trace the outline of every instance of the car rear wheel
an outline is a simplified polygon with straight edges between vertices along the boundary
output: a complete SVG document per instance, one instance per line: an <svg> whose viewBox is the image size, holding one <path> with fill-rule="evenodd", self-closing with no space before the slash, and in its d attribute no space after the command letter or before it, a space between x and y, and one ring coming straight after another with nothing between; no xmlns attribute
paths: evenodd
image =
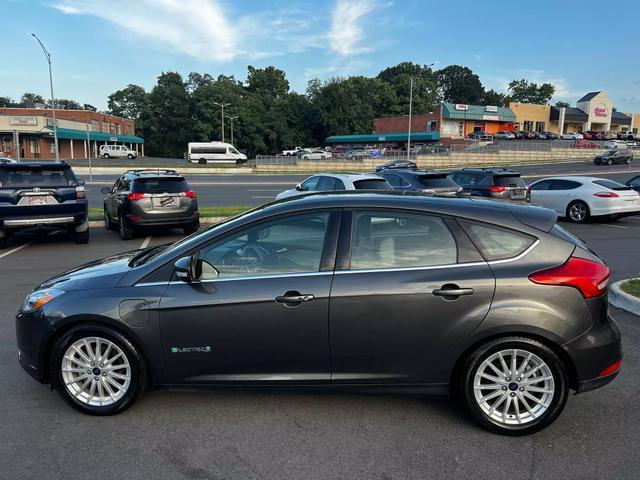
<svg viewBox="0 0 640 480"><path fill-rule="evenodd" d="M74 240L76 244L88 244L90 239L90 232L88 228L87 230L86 230L82 232L74 232Z"/></svg>
<svg viewBox="0 0 640 480"><path fill-rule="evenodd" d="M524 337L506 337L493 340L481 346L469 356L464 366L462 390L465 404L472 417L490 431L508 435L525 435L541 430L552 423L563 410L568 394L568 378L565 367L557 355L545 345L535 340Z"/></svg>
<svg viewBox="0 0 640 480"><path fill-rule="evenodd" d="M573 222L578 223L582 223L586 222L589 218L590 214L588 205L582 201L575 201L570 203L567 208L566 217Z"/></svg>
<svg viewBox="0 0 640 480"><path fill-rule="evenodd" d="M119 234L121 239L124 240L129 240L133 238L134 234L133 230L128 226L125 219L122 213L119 217Z"/></svg>
<svg viewBox="0 0 640 480"><path fill-rule="evenodd" d="M198 223L183 227L183 230L185 235L190 235L194 233L199 229L200 225L199 223Z"/></svg>
<svg viewBox="0 0 640 480"><path fill-rule="evenodd" d="M198 162L198 164L203 165L205 165L207 163L205 159L199 159Z"/></svg>
<svg viewBox="0 0 640 480"><path fill-rule="evenodd" d="M6 249L9 239L9 235L6 231L5 234L5 235L1 237L0 238L0 249Z"/></svg>
<svg viewBox="0 0 640 480"><path fill-rule="evenodd" d="M102 155L102 158L105 159L109 159L110 157L111 156L107 153L106 153Z"/></svg>
<svg viewBox="0 0 640 480"><path fill-rule="evenodd" d="M142 353L123 335L107 327L99 325L81 325L70 330L59 339L54 346L51 358L51 378L55 387L64 400L82 412L94 415L109 415L119 413L129 407L145 389L147 384L147 371Z"/></svg>

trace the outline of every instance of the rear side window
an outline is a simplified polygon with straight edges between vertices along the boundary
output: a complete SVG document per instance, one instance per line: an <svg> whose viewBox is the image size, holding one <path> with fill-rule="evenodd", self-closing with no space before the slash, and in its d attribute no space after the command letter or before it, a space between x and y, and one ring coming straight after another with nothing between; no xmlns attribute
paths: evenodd
<svg viewBox="0 0 640 480"><path fill-rule="evenodd" d="M322 176L318 182L317 186L315 190L320 191L330 191L334 190L335 181L333 177L323 176Z"/></svg>
<svg viewBox="0 0 640 480"><path fill-rule="evenodd" d="M507 229L476 223L464 221L460 222L487 261L500 260L514 257L522 253L534 243L535 238L525 234Z"/></svg>
<svg viewBox="0 0 640 480"><path fill-rule="evenodd" d="M391 190L392 188L387 182L386 180L381 178L382 179L376 179L358 180L353 182L354 188L357 190Z"/></svg>
<svg viewBox="0 0 640 480"><path fill-rule="evenodd" d="M469 173L454 173L450 175L450 179L451 178L459 185L474 185L480 182L484 177L484 175L481 175Z"/></svg>
<svg viewBox="0 0 640 480"><path fill-rule="evenodd" d="M457 246L453 236L441 218L421 214L386 212L364 211L355 213L354 220L351 259L351 269L402 268L454 264L457 262Z"/></svg>
<svg viewBox="0 0 640 480"><path fill-rule="evenodd" d="M590 251L589 247L583 242L558 224L555 224L552 228L550 232L553 235L574 245L582 248L586 250Z"/></svg>
<svg viewBox="0 0 640 480"><path fill-rule="evenodd" d="M563 180L552 180L549 190L570 190L575 189L581 186L581 183L575 181Z"/></svg>
<svg viewBox="0 0 640 480"><path fill-rule="evenodd" d="M75 178L69 168L56 168L47 167L43 168L20 168L3 170L1 175L3 187L26 187L30 188L37 187L58 187L73 186L75 183Z"/></svg>
<svg viewBox="0 0 640 480"><path fill-rule="evenodd" d="M184 178L176 177L172 177L168 178L144 178L136 179L134 183L134 191L144 193L174 193L185 192L189 190L188 184Z"/></svg>
<svg viewBox="0 0 640 480"><path fill-rule="evenodd" d="M526 185L523 179L518 175L495 175L493 179L493 183L495 186L512 187L521 187L525 189Z"/></svg>
<svg viewBox="0 0 640 480"><path fill-rule="evenodd" d="M423 186L427 188L454 188L458 187L458 184L446 175L422 175L417 177L418 182Z"/></svg>
<svg viewBox="0 0 640 480"><path fill-rule="evenodd" d="M606 179L597 179L599 180L595 180L591 183L613 190L628 190L629 188L630 187L626 186L614 181Z"/></svg>

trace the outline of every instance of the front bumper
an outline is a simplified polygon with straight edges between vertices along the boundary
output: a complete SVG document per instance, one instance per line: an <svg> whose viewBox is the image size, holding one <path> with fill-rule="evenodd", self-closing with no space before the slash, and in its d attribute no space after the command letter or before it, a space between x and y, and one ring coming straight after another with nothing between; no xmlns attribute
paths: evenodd
<svg viewBox="0 0 640 480"><path fill-rule="evenodd" d="M18 359L20 364L27 373L37 380L43 383L48 383L48 376L46 370L46 361L45 359L47 343L54 331L40 310L33 312L25 313L20 310L16 316L15 322L18 352Z"/></svg>

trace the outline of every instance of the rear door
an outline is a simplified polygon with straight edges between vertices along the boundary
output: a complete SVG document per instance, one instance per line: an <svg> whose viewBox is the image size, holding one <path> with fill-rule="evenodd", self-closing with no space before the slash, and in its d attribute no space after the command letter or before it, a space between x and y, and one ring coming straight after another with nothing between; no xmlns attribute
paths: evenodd
<svg viewBox="0 0 640 480"><path fill-rule="evenodd" d="M546 195L546 202L544 206L552 209L562 216L566 215L566 211L569 204L574 200L580 198L580 188L582 185L580 182L572 180L554 179L549 181L551 182Z"/></svg>
<svg viewBox="0 0 640 480"><path fill-rule="evenodd" d="M421 212L385 210L356 210L342 214L346 221L340 241L338 259L331 293L330 312L330 329L332 369L332 381L339 383L409 383L429 381L438 366L481 322L489 310L495 284L491 270L456 222L450 219Z"/></svg>

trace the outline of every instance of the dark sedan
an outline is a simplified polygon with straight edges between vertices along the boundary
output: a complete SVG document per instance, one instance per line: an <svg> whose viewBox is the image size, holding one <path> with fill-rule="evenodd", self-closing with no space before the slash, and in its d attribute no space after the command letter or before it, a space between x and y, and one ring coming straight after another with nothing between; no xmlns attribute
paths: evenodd
<svg viewBox="0 0 640 480"><path fill-rule="evenodd" d="M625 163L628 164L632 162L633 158L633 153L631 149L611 149L595 157L594 162L597 165L603 164L610 165L621 163Z"/></svg>
<svg viewBox="0 0 640 480"><path fill-rule="evenodd" d="M88 414L103 415L118 413L130 406L148 385L229 386L300 386L403 389L434 394L453 393L480 424L495 432L520 436L543 428L554 421L565 407L569 390L583 392L603 386L615 378L621 366L621 333L607 314L608 267L580 241L558 226L552 210L469 198L440 198L421 195L368 193L362 194L316 194L269 204L195 234L171 245L124 253L74 269L41 283L27 296L15 319L20 363L30 375L53 386L70 405Z"/></svg>

